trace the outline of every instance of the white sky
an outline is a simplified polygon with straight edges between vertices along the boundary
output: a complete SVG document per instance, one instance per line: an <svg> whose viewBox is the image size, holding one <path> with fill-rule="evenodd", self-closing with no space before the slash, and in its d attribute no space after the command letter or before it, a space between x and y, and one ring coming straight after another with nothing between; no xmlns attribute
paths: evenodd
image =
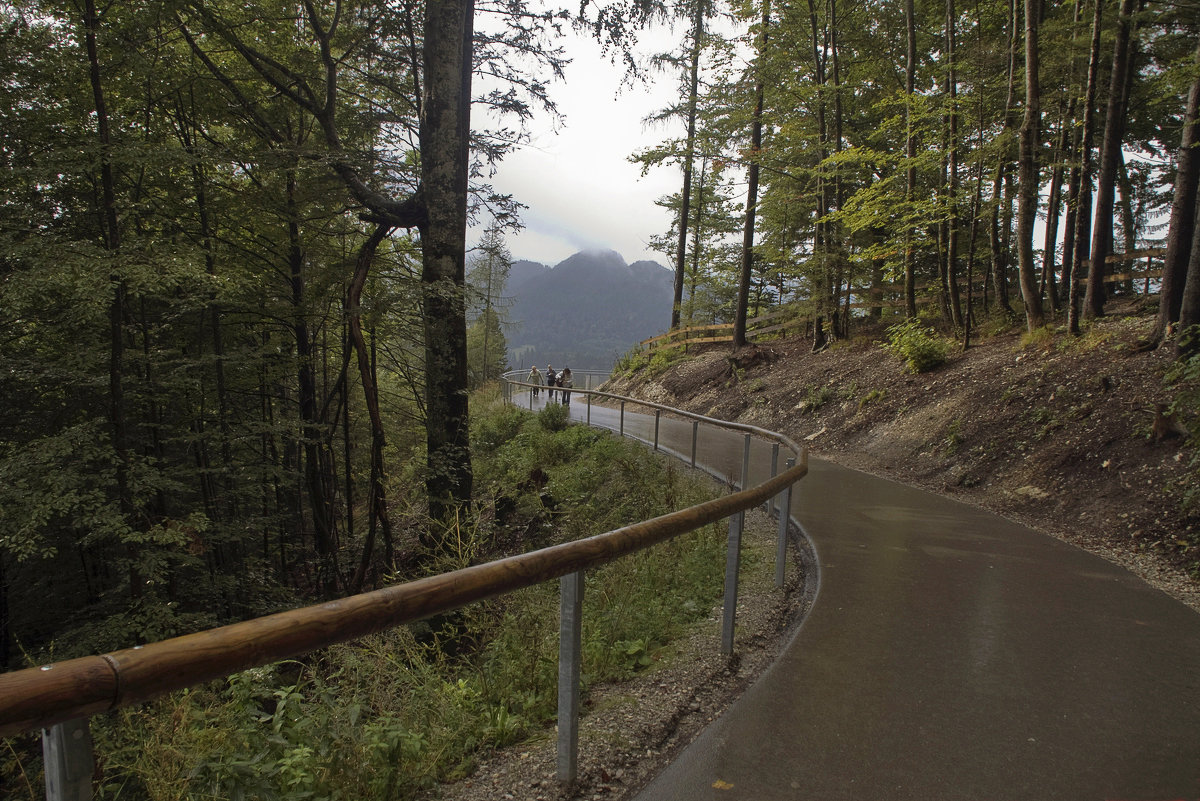
<svg viewBox="0 0 1200 801"><path fill-rule="evenodd" d="M654 85L621 86L623 67L609 63L593 40L569 33L564 43L571 62L566 68L566 80L550 85L551 95L566 120L556 133L544 114L531 123L532 142L506 158L490 182L497 191L511 194L528 208L521 214L525 230L505 237L512 259L528 259L552 266L583 249L613 249L631 263L646 258L666 264L666 258L649 250L649 237L669 231L670 214L653 203L657 198L679 191L682 179L678 166L658 167L642 178L640 166L627 161L637 149L658 143L674 133L663 127L643 128L642 119L670 103L678 78L664 73ZM667 29L652 35L658 49L670 49L673 35ZM477 241L488 220L482 219L468 234L468 246Z"/></svg>

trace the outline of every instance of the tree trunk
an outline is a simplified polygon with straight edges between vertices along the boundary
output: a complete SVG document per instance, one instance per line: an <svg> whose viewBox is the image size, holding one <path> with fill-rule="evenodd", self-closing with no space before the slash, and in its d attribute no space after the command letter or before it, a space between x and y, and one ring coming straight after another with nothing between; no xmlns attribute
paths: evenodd
<svg viewBox="0 0 1200 801"><path fill-rule="evenodd" d="M1074 101L1073 97L1060 118L1060 134L1054 155L1047 204L1047 215L1043 248L1041 281L1039 294L1044 299L1048 299L1053 310L1057 312L1060 306L1056 277L1056 251L1059 225L1064 167L1063 163L1066 158L1069 145L1069 121L1073 115Z"/></svg>
<svg viewBox="0 0 1200 801"><path fill-rule="evenodd" d="M681 310L686 262L687 231L690 217L691 188L694 156L695 134L698 99L699 66L704 24L704 2L696 2L694 12L692 46L689 79L689 93L687 111L687 136L684 155L683 178L673 293L671 331L680 328Z"/></svg>
<svg viewBox="0 0 1200 801"><path fill-rule="evenodd" d="M363 558L353 580L352 591L361 591L375 537L376 525L381 527L385 540L391 541L391 527L387 504L386 475L383 459L386 437L380 410L378 389L374 379L374 371L363 334L361 316L361 296L376 249L390 231L390 227L381 224L360 248L353 277L348 290L349 334L357 356L360 375L372 431L371 472L372 482L369 489L371 517Z"/></svg>
<svg viewBox="0 0 1200 801"><path fill-rule="evenodd" d="M989 236L992 254L992 274L997 303L1007 317L1016 317L1009 298L1008 275L1008 255L1001 236L1001 221L1009 158L1008 153L1001 153L993 181L993 213L989 230ZM1015 91L1016 67L1016 51L1018 15L1016 0L1010 0L1009 29L1009 53L1006 100L1003 118L1003 135L1011 130L1011 120Z"/></svg>
<svg viewBox="0 0 1200 801"><path fill-rule="evenodd" d="M447 526L454 523L458 509L471 500L472 474L469 448L465 306L465 235L467 215L473 18L474 0L443 0L425 7L425 91L420 139L422 184L428 216L421 228L422 250L423 315L425 338L427 461L426 487L432 518ZM427 534L424 545L440 546L441 535Z"/></svg>
<svg viewBox="0 0 1200 801"><path fill-rule="evenodd" d="M762 134L762 121L764 97L764 90L762 73L768 40L768 28L770 21L771 0L764 0L756 70L755 105L751 128L751 141L749 157L747 198L744 223L738 295L733 336L733 346L735 350L749 345L746 333L750 283L752 274L754 234L759 174L759 165Z"/></svg>
<svg viewBox="0 0 1200 801"><path fill-rule="evenodd" d="M1020 131L1020 145L1018 191L1018 234L1019 274L1028 330L1033 331L1044 324L1043 307L1036 280L1033 250L1033 231L1036 218L1039 183L1039 169L1037 154L1041 123L1038 40L1039 0L1025 0L1025 30L1026 94L1025 111Z"/></svg>
<svg viewBox="0 0 1200 801"><path fill-rule="evenodd" d="M950 306L951 320L954 326L961 328L963 324L959 279L958 251L959 223L958 203L959 177L958 124L956 58L956 12L954 0L945 0L945 35L947 63L947 91L949 107L947 117L948 138L946 195L947 199L946 247L945 274Z"/></svg>
<svg viewBox="0 0 1200 801"><path fill-rule="evenodd" d="M1077 161L1081 164L1076 206L1074 210L1074 230L1068 233L1073 237L1072 258L1070 264L1068 295L1068 331L1073 334L1080 333L1079 320L1083 278L1083 264L1089 259L1090 243L1090 226L1092 203L1092 177L1094 163L1092 155L1095 119L1095 107L1101 51L1101 39L1104 1L1094 0L1095 6L1089 55L1089 63L1084 102L1081 141Z"/></svg>
<svg viewBox="0 0 1200 801"><path fill-rule="evenodd" d="M1127 88L1130 80L1134 0L1121 0L1106 113L1105 131L1101 148L1092 231L1091 255L1084 307L1085 316L1096 317L1103 315L1105 298L1103 282L1106 261L1111 252L1113 232L1113 212L1118 163L1124 132Z"/></svg>
<svg viewBox="0 0 1200 801"><path fill-rule="evenodd" d="M906 204L910 209L915 197L915 189L917 176L915 163L916 159L916 139L912 117L912 104L915 93L916 47L915 15L914 0L905 0L906 48L906 76L905 80L906 102L905 116L906 130L906 158L907 162L905 198ZM916 318L914 255L912 244L912 227L906 227L904 234L904 291L905 313L908 318Z"/></svg>
<svg viewBox="0 0 1200 801"><path fill-rule="evenodd" d="M1160 342L1171 324L1179 320L1188 268L1188 259L1196 221L1197 188L1200 183L1200 71L1200 43L1194 58L1199 73L1191 86L1184 117L1181 143L1177 158L1177 169L1167 239L1167 252L1165 257L1159 307L1154 336Z"/></svg>
<svg viewBox="0 0 1200 801"><path fill-rule="evenodd" d="M1193 226L1193 234L1186 278L1180 310L1178 342L1178 356L1182 359L1190 358L1200 354L1200 206Z"/></svg>

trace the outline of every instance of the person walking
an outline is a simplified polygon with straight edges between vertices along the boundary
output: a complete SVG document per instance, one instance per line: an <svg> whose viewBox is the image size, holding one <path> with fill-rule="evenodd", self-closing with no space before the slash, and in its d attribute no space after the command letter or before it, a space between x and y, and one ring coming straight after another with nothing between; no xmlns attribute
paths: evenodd
<svg viewBox="0 0 1200 801"><path fill-rule="evenodd" d="M545 375L547 390L548 402L553 402L555 398L555 392L554 387L556 386L557 374L549 363Z"/></svg>
<svg viewBox="0 0 1200 801"><path fill-rule="evenodd" d="M558 376L558 385L561 389L562 404L569 407L571 394L570 390L573 386L572 375L569 367L565 366Z"/></svg>
<svg viewBox="0 0 1200 801"><path fill-rule="evenodd" d="M531 366L527 379L527 382L534 385L533 389L531 390L533 399L539 396L539 387L542 383L542 377L540 372L535 366Z"/></svg>

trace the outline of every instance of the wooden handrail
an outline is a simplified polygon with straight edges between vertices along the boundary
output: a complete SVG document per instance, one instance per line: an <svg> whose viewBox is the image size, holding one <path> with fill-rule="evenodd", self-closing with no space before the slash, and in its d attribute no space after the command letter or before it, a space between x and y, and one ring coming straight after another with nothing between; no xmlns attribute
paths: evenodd
<svg viewBox="0 0 1200 801"><path fill-rule="evenodd" d="M764 434L784 442L798 454L798 465L760 485L692 507L592 537L353 596L97 656L90 656L0 675L0 736L7 736L145 701L157 696L439 614L464 605L606 563L759 504L807 474L807 450L794 447L786 437L751 426L715 421L732 428Z"/></svg>
<svg viewBox="0 0 1200 801"><path fill-rule="evenodd" d="M707 332L734 328L733 322L724 324L697 325L670 331L641 341L637 347L675 347L683 345L728 342L732 341L732 336L695 338L689 336L694 332ZM1116 263L1165 255L1166 248L1151 248L1133 252L1106 256L1106 263ZM1146 278L1162 278L1161 270L1133 271L1103 277L1106 283L1116 281ZM850 308L897 308L904 305L903 300L887 301L880 299L851 302ZM787 313L786 306L769 313L747 320L747 328ZM896 294L903 291L903 284L889 284L876 288L882 293ZM936 281L930 282L926 281L914 286L918 291L938 286ZM779 330L780 326L773 326L769 328L747 333L767 333ZM973 283L980 286L987 282L981 277ZM1084 259L1081 264L1090 267L1090 260ZM655 344L667 340L662 346ZM1082 277L1085 284L1088 278Z"/></svg>

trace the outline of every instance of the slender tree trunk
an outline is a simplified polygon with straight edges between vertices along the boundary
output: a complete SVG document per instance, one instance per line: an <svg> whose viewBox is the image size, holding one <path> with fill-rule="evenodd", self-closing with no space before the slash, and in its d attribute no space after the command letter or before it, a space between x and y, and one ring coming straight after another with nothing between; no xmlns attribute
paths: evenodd
<svg viewBox="0 0 1200 801"><path fill-rule="evenodd" d="M1118 154L1117 186L1120 191L1117 207L1120 214L1123 243L1122 253L1127 256L1121 263L1117 273L1125 273L1128 277L1119 284L1114 281L1112 287L1115 292L1119 289L1129 295L1135 293L1131 271L1136 265L1136 261L1127 257L1137 250L1138 228L1134 205L1134 189L1123 153Z"/></svg>
<svg viewBox="0 0 1200 801"><path fill-rule="evenodd" d="M687 111L687 133L683 169L683 181L678 229L671 326L672 331L679 328L682 303L686 256L687 232L690 216L691 188L694 157L695 135L698 99L699 66L704 30L704 3L696 1L694 12L691 58L689 76L689 93Z"/></svg>
<svg viewBox="0 0 1200 801"><path fill-rule="evenodd" d="M1188 257L1195 227L1198 186L1200 182L1200 93L1200 43L1194 57L1198 73L1189 93L1184 117L1180 148L1177 157L1177 166L1167 239L1167 245L1158 313L1154 335L1156 341L1161 341L1170 325L1180 319L1184 288L1187 281Z"/></svg>
<svg viewBox="0 0 1200 801"><path fill-rule="evenodd" d="M114 270L111 275L112 295L109 301L109 414L112 446L116 457L115 473L119 508L126 521L133 525L135 509L130 481L131 466L129 428L125 396L125 366L124 321L126 316L127 286L124 277ZM112 162L112 143L106 96L103 86L98 43L101 20L94 0L84 0L84 35L96 121L96 131L100 152L101 212L100 216L104 250L114 254L121 250L121 231L117 213L115 180ZM134 546L127 542L129 593L132 598L141 597L142 583L137 565L138 559Z"/></svg>
<svg viewBox="0 0 1200 801"><path fill-rule="evenodd" d="M917 142L914 127L912 103L915 93L916 51L916 33L914 0L905 0L906 48L906 75L905 80L906 102L905 113L906 135L906 158L907 162L905 195L906 207L910 209L914 201L917 175L915 162ZM905 313L908 318L915 318L917 313L915 297L915 277L913 243L913 233L910 226L906 226L904 234L904 291Z"/></svg>
<svg viewBox="0 0 1200 801"><path fill-rule="evenodd" d="M1124 132L1126 99L1133 44L1133 16L1135 0L1121 0L1110 83L1104 135L1101 148L1092 233L1091 255L1084 309L1086 317L1103 316L1105 297L1103 282L1106 261L1111 252L1113 233L1113 212L1118 165Z"/></svg>
<svg viewBox="0 0 1200 801"><path fill-rule="evenodd" d="M1047 201L1047 215L1043 248L1040 296L1049 300L1052 309L1057 312L1060 306L1056 277L1056 252L1061 205L1062 186L1064 175L1064 163L1069 145L1069 121L1073 115L1074 97L1060 118L1060 134L1054 156L1054 164L1051 174L1049 193Z"/></svg>
<svg viewBox="0 0 1200 801"><path fill-rule="evenodd" d="M425 7L425 92L420 140L422 184L428 216L422 228L422 275L426 365L427 491L432 519L453 526L459 509L471 500L472 473L469 447L465 307L465 235L467 216L473 16L474 0L443 0ZM426 535L426 546L441 545L441 533Z"/></svg>
<svg viewBox="0 0 1200 801"><path fill-rule="evenodd" d="M958 213L959 169L956 53L956 9L954 0L945 0L945 35L947 62L947 76L946 80L948 100L947 126L948 130L947 169L947 206L945 275L949 296L952 323L957 327L962 327L963 321L958 273L958 243L960 222Z"/></svg>
<svg viewBox="0 0 1200 801"><path fill-rule="evenodd" d="M1032 331L1044 325L1044 315L1036 278L1033 250L1033 230L1036 219L1039 184L1039 168L1036 151L1040 138L1041 116L1040 101L1038 37L1038 21L1040 17L1040 0L1025 0L1025 29L1026 93L1025 112L1020 131L1020 146L1018 192L1018 234L1019 274L1028 330Z"/></svg>
<svg viewBox="0 0 1200 801"><path fill-rule="evenodd" d="M759 164L761 157L763 104L764 100L763 72L767 46L771 7L770 0L764 0L756 71L755 106L751 127L751 140L749 157L747 197L743 235L739 287L733 335L734 350L748 346L746 333L750 283L752 275L754 234L759 176Z"/></svg>
<svg viewBox="0 0 1200 801"><path fill-rule="evenodd" d="M375 251L391 230L388 226L380 225L361 247L356 262L355 271L348 291L349 333L358 361L359 370L372 431L371 473L372 481L369 491L372 514L372 524L368 532L363 558L353 580L353 591L361 590L374 541L376 523L382 528L386 539L391 540L391 528L387 505L386 476L383 459L386 438L380 409L378 389L374 379L374 371L363 334L361 318L361 297Z"/></svg>
<svg viewBox="0 0 1200 801"><path fill-rule="evenodd" d="M1197 207L1193 229L1193 234L1185 284L1181 303L1177 352L1180 359L1190 358L1200 354L1200 207Z"/></svg>
<svg viewBox="0 0 1200 801"><path fill-rule="evenodd" d="M1089 55L1088 75L1085 92L1081 138L1077 161L1081 164L1076 205L1074 209L1074 230L1069 233L1073 238L1072 258L1070 265L1068 296L1068 331L1073 334L1080 333L1079 321L1081 300L1083 296L1083 268L1090 255L1090 227L1092 203L1093 146L1095 119L1095 108L1101 50L1101 41L1104 0L1094 0L1095 6Z"/></svg>
<svg viewBox="0 0 1200 801"><path fill-rule="evenodd" d="M989 232L992 255L992 276L996 294L996 302L1006 316L1016 317L1009 298L1008 273L1008 255L1001 232L1005 193L1004 188L1008 182L1009 153L1002 153L993 180L993 211ZM1011 120L1015 94L1018 11L1015 0L1009 0L1009 54L1006 102L1003 117L1003 137L1012 129Z"/></svg>

